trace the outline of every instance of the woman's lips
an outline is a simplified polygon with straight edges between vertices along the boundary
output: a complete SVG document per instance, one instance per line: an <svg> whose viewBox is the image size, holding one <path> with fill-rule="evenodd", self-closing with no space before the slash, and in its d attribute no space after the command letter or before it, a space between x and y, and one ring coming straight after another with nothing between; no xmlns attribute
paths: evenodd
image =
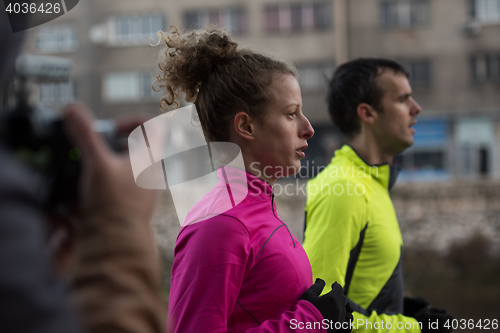
<svg viewBox="0 0 500 333"><path fill-rule="evenodd" d="M299 147L296 151L297 154L302 158L306 157L305 156L305 152L304 154L303 150L307 149L308 145L306 143L306 145Z"/></svg>
<svg viewBox="0 0 500 333"><path fill-rule="evenodd" d="M304 152L300 150L296 150L296 153L302 158L306 157L305 156L305 153Z"/></svg>

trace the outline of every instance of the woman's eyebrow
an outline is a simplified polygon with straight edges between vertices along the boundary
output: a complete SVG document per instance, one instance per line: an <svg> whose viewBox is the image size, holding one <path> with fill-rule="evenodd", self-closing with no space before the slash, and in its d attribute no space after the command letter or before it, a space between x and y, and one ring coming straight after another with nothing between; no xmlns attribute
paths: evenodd
<svg viewBox="0 0 500 333"><path fill-rule="evenodd" d="M292 106L301 107L301 104L299 103L291 103L287 105L282 108L284 110L291 107Z"/></svg>

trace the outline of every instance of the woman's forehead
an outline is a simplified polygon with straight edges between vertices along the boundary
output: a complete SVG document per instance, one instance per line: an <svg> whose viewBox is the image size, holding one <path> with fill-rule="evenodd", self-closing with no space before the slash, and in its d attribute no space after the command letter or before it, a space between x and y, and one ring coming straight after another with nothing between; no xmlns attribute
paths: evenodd
<svg viewBox="0 0 500 333"><path fill-rule="evenodd" d="M296 78L293 75L289 74L287 75L281 75L274 80L271 86L274 94L273 102L271 104L277 107L282 108L286 108L292 105L297 105L301 107L302 103L300 87Z"/></svg>

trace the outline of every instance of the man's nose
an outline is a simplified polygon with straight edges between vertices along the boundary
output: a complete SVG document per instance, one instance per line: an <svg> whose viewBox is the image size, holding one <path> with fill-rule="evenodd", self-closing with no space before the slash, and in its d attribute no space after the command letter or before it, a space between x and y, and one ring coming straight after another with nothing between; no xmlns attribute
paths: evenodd
<svg viewBox="0 0 500 333"><path fill-rule="evenodd" d="M421 106L412 98L413 103L412 114L414 115L418 115L422 110Z"/></svg>

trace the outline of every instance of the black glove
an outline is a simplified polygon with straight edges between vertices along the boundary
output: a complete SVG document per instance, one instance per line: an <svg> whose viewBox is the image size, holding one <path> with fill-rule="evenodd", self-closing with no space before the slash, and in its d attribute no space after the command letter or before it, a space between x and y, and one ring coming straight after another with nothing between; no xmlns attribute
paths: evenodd
<svg viewBox="0 0 500 333"><path fill-rule="evenodd" d="M419 311L413 316L417 321L422 323L422 333L446 333L452 331L451 324L451 320L454 318L449 314L447 314L445 310L436 308L424 308ZM445 327L444 326L448 320L449 328Z"/></svg>
<svg viewBox="0 0 500 333"><path fill-rule="evenodd" d="M412 298L414 297L404 297L404 310L403 314L406 316L413 317L416 313L425 308L430 308L431 304L426 300L420 297Z"/></svg>
<svg viewBox="0 0 500 333"><path fill-rule="evenodd" d="M336 282L332 284L332 290L328 293L319 297L326 283L323 280L318 278L310 288L304 292L300 299L308 301L314 305L319 310L323 317L323 318L328 320L328 327L327 331L330 333L335 332L351 332L350 323L353 319L352 313L352 309L348 300L343 293L343 288ZM339 329L335 328L335 323L340 323L336 325Z"/></svg>

